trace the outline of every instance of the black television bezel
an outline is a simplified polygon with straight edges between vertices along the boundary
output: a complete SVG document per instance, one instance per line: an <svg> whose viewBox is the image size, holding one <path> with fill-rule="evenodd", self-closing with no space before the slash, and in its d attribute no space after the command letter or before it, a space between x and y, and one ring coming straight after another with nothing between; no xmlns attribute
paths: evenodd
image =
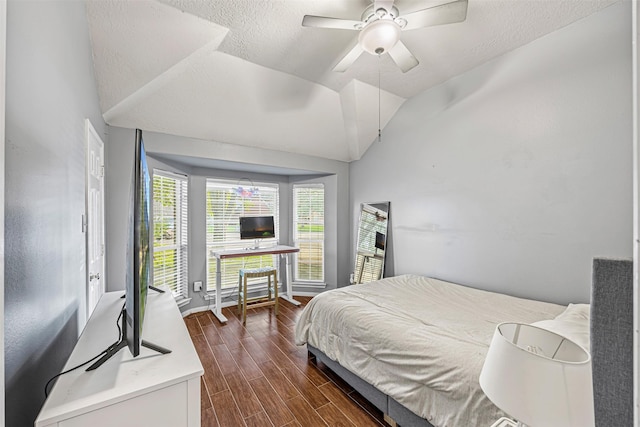
<svg viewBox="0 0 640 427"><path fill-rule="evenodd" d="M240 236L241 240L245 240L268 239L276 237L275 230L275 220L273 215L257 216L243 216L239 217ZM266 225L268 225L268 230L271 231L271 235L268 236L255 234L249 234L244 225L248 220L254 222L259 220L265 220L270 223Z"/></svg>
<svg viewBox="0 0 640 427"><path fill-rule="evenodd" d="M127 330L125 334L129 350L134 357L140 354L142 332L148 287L151 279L150 251L150 205L151 201L150 176L141 130L136 128L135 141L134 174L133 181L133 198L130 217L132 224L132 249L129 260L133 261L132 266L128 268L128 274L132 275L126 280L126 299L125 303L126 325Z"/></svg>
<svg viewBox="0 0 640 427"><path fill-rule="evenodd" d="M159 292L165 292L151 285L152 276L151 249L151 218L150 214L151 198L151 179L142 137L142 131L136 128L134 165L130 201L129 224L129 233L126 254L125 301L121 315L122 326L119 341L113 344L106 349L103 356L85 370L88 371L95 370L108 360L124 347L128 348L133 357L139 356L141 346L146 347L162 354L169 354L170 350L142 339L142 328L147 300L148 289L152 288Z"/></svg>

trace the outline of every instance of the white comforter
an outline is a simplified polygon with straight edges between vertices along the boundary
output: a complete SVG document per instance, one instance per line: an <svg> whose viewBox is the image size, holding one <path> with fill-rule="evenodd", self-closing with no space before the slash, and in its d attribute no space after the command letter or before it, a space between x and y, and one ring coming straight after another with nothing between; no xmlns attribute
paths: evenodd
<svg viewBox="0 0 640 427"><path fill-rule="evenodd" d="M496 325L505 321L528 323L553 318L564 310L563 306L487 292L421 276L405 275L367 284L346 287L325 292L313 298L305 308L296 326L296 344L301 345L307 343L323 351L326 355L408 408L437 427L456 427L489 426L503 414L486 397L479 386L478 377Z"/></svg>

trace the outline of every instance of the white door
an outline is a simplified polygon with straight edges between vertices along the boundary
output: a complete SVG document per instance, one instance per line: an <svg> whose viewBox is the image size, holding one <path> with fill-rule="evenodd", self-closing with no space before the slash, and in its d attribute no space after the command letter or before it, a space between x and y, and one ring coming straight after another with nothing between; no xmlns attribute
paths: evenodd
<svg viewBox="0 0 640 427"><path fill-rule="evenodd" d="M104 259L105 250L104 245L104 144L98 135L88 119L86 119L86 132L87 152L86 166L87 192L86 196L87 214L86 222L87 256L87 318L91 315L98 301L105 291L104 281L104 272L105 268Z"/></svg>

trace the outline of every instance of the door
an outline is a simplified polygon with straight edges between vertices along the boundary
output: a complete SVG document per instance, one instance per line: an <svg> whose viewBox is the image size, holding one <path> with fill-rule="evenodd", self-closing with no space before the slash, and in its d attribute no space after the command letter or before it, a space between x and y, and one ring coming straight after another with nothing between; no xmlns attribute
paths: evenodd
<svg viewBox="0 0 640 427"><path fill-rule="evenodd" d="M87 184L86 205L87 273L87 318L91 315L98 301L105 291L105 284L104 272L105 268L104 257L105 253L104 240L104 144L98 135L88 119L86 119L86 141L87 145L86 174Z"/></svg>

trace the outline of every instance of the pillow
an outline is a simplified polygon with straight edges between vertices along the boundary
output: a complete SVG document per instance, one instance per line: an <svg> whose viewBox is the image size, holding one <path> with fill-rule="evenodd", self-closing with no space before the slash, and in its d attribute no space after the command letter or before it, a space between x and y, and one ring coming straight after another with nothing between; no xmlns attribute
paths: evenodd
<svg viewBox="0 0 640 427"><path fill-rule="evenodd" d="M590 304L569 304L563 313L559 314L555 319L558 320L581 321L585 321L589 322L590 318Z"/></svg>
<svg viewBox="0 0 640 427"><path fill-rule="evenodd" d="M590 340L589 336L590 324L590 304L570 304L565 310L554 319L550 320L545 320L532 323L532 325L548 330L569 339L582 347L590 353Z"/></svg>

